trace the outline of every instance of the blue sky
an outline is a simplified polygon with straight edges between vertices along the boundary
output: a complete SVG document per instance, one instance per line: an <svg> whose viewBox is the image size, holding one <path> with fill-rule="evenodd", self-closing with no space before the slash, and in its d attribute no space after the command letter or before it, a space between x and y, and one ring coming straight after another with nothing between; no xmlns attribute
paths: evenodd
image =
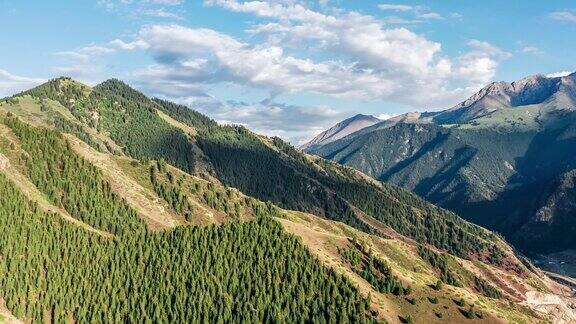
<svg viewBox="0 0 576 324"><path fill-rule="evenodd" d="M93 85L112 77L121 79L149 95L162 97L188 105L222 122L243 124L260 133L279 136L298 144L340 120L357 113L385 116L410 111L434 110L453 106L492 80L512 81L533 74L563 73L576 70L574 55L576 48L576 5L573 1L412 1L279 0L259 1L224 0L62 0L58 1L0 0L0 28L3 32L0 47L0 98L57 76L67 75Z"/></svg>

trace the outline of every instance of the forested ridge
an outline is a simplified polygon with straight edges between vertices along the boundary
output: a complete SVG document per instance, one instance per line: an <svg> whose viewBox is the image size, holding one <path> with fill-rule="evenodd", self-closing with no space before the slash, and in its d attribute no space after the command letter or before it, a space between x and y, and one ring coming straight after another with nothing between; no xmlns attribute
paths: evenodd
<svg viewBox="0 0 576 324"><path fill-rule="evenodd" d="M109 184L104 181L100 171L88 162L74 153L65 139L57 131L41 128L34 128L20 121L14 117L5 118L5 124L11 128L19 139L25 154L21 155L27 170L27 174L36 187L42 192L57 206L62 206L74 217L96 228L116 234L126 231L133 232L144 231L146 227L134 211L124 201L111 191Z"/></svg>
<svg viewBox="0 0 576 324"><path fill-rule="evenodd" d="M384 184L378 186L358 177L351 170L323 160L313 163L291 145L278 138L273 138L269 145L265 144L262 139L240 126L222 126L207 122L203 116L188 108L160 100L156 100L161 110L173 118L199 130L198 143L209 158L219 178L228 185L239 188L247 193L266 200L270 200L285 208L321 214L331 219L339 220L367 232L374 230L357 217L351 205L358 208L402 234L433 245L459 256L468 257L473 253L488 251L491 260L495 263L500 262L499 256L501 252L493 242L499 240L491 233L479 227L464 221L454 214L426 202L414 194L395 186Z"/></svg>
<svg viewBox="0 0 576 324"><path fill-rule="evenodd" d="M263 139L241 126L221 126L202 114L183 106L157 99L151 100L118 80L109 80L93 88L88 95L83 98L77 94L83 92L72 82L62 82L57 79L25 93L34 96L44 96L61 102L79 119L109 133L110 137L124 148L126 154L139 159L163 160L188 172L194 172L199 164L206 164L208 170L227 186L237 188L246 194L264 201L270 201L284 208L307 212L343 222L369 233L375 230L359 218L354 208L358 209L397 231L418 241L431 244L465 258L481 254L498 255L495 235L462 220L455 215L432 205L414 195L396 187L384 184L377 186L355 176L347 169L321 161L313 162L290 145L277 138L270 141ZM191 140L180 130L163 121L156 113L157 108L174 119L195 129L198 133Z"/></svg>

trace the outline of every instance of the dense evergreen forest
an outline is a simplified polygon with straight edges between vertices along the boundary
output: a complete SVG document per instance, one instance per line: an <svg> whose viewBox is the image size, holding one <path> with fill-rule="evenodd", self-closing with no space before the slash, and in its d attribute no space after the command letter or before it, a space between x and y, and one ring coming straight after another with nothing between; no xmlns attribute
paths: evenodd
<svg viewBox="0 0 576 324"><path fill-rule="evenodd" d="M162 233L140 232L123 234L112 239L103 238L63 221L58 215L46 214L29 202L0 173L0 231L0 291L8 307L16 316L37 322L50 321L57 323L74 320L78 322L217 322L339 322L343 321L362 322L371 321L367 302L345 278L324 267L292 236L285 233L279 224L262 214L257 221L205 227L181 227Z"/></svg>
<svg viewBox="0 0 576 324"><path fill-rule="evenodd" d="M111 190L109 184L104 181L99 170L88 162L74 153L65 139L57 131L31 127L14 117L10 117L5 120L5 124L11 127L20 140L21 145L26 154L22 154L29 177L39 190L43 192L56 206L62 206L74 217L96 228L115 234L125 231L134 232L140 232L145 230L145 225L134 211L115 194Z"/></svg>
<svg viewBox="0 0 576 324"><path fill-rule="evenodd" d="M74 153L66 140L58 131L32 127L10 115L2 121L10 127L19 140L23 151L21 164L32 181L55 205L63 207L74 217L94 227L115 234L109 239L67 222L58 215L45 213L22 195L4 175L0 174L0 295L5 299L7 307L16 317L34 322L199 322L373 322L369 304L346 278L321 265L295 237L286 233L272 217L278 212L272 205L251 203L254 220L248 222L232 221L224 225L201 227L184 226L161 232L151 232L127 203L114 194L98 169ZM183 194L173 191L182 180L175 178L167 169L166 163L160 160L151 171L152 178L168 200ZM192 209L181 198L172 200L174 207L184 211ZM161 185L154 172L159 172L171 187ZM233 193L213 202L215 209Z"/></svg>
<svg viewBox="0 0 576 324"><path fill-rule="evenodd" d="M340 249L340 253L350 265L353 271L360 275L364 279L373 286L375 290L384 293L392 293L395 295L409 295L412 290L410 287L404 287L402 283L397 277L392 274L392 270L388 264L383 260L373 255L369 250L362 246L358 242L353 241L350 247Z"/></svg>
<svg viewBox="0 0 576 324"><path fill-rule="evenodd" d="M324 267L293 236L286 233L271 217L275 211L264 204L253 206L256 220L248 222L234 221L225 225L202 227L179 227L168 231L156 233L147 230L136 214L119 198L113 194L97 169L73 153L64 138L55 131L31 127L10 116L5 121L19 138L26 153L23 157L30 178L54 203L63 207L75 217L95 227L115 233L114 238L105 238L64 221L59 215L45 213L23 196L4 176L0 174L0 262L0 293L15 316L35 322L141 322L146 321L169 322L334 322L338 321L369 322L373 320L367 302L347 279ZM159 161L159 169L165 172L165 166Z"/></svg>

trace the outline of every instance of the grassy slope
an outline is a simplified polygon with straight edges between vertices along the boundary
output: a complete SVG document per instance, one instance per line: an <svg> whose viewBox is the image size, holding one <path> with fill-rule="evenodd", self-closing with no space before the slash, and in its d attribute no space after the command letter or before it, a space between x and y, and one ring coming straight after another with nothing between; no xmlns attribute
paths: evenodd
<svg viewBox="0 0 576 324"><path fill-rule="evenodd" d="M161 229L173 227L179 225L180 221L179 216L172 212L170 207L165 203L152 191L141 186L129 176L123 172L115 158L111 155L98 152L80 140L72 136L68 136L69 143L75 152L96 166L103 172L104 178L107 182L111 184L112 190L125 199L131 207L135 209L143 219L147 222L149 227L157 229ZM128 164L134 160L124 157L117 160L128 160Z"/></svg>
<svg viewBox="0 0 576 324"><path fill-rule="evenodd" d="M549 292L565 290L539 272L530 272L523 278L483 264L460 259L450 266L451 271L465 271L481 277L505 293L505 299L499 300L485 297L469 286L457 287L446 285L438 292L429 286L438 280L438 272L418 256L416 245L394 239L386 239L361 232L341 223L321 219L313 215L293 212L289 212L286 218L280 220L288 231L301 237L303 243L326 264L349 276L359 287L361 291L372 296L373 305L388 322L397 322L399 318L410 314L418 322L430 322L434 323L455 322L463 323L471 320L464 317L461 311L472 305L485 316L482 320L475 318L475 322L493 323L498 322L528 323L544 321L554 315L551 311L546 314L536 312L529 307L520 305L534 294L541 294L547 296L555 296ZM407 297L378 293L368 283L353 272L349 265L339 253L337 249L349 246L351 238L361 242L377 255L387 261L401 280L412 287L413 293ZM565 311L571 300L567 299L558 303ZM467 304L463 307L455 302L463 298ZM428 298L437 297L439 301L436 305ZM417 300L415 305L409 301L413 299ZM441 319L435 313L441 313Z"/></svg>

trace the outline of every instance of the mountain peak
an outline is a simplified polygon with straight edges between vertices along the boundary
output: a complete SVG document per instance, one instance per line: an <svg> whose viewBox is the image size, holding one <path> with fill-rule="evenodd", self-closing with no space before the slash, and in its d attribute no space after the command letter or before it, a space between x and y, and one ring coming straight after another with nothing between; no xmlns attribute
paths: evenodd
<svg viewBox="0 0 576 324"><path fill-rule="evenodd" d="M558 108L565 108L574 104L573 102L564 100L559 101L554 99L558 97L565 98L576 98L576 88L572 81L576 73L572 73L570 76L551 78L539 74L526 77L514 82L510 83L504 81L492 82L470 97L452 108L438 114L433 120L443 124L462 123L488 114L500 109L514 107L547 103L551 106L558 106Z"/></svg>
<svg viewBox="0 0 576 324"><path fill-rule="evenodd" d="M380 122L381 120L371 115L358 114L340 122L329 129L321 133L315 137L309 142L301 146L302 149L306 149L314 146L327 144L344 137L350 134Z"/></svg>

